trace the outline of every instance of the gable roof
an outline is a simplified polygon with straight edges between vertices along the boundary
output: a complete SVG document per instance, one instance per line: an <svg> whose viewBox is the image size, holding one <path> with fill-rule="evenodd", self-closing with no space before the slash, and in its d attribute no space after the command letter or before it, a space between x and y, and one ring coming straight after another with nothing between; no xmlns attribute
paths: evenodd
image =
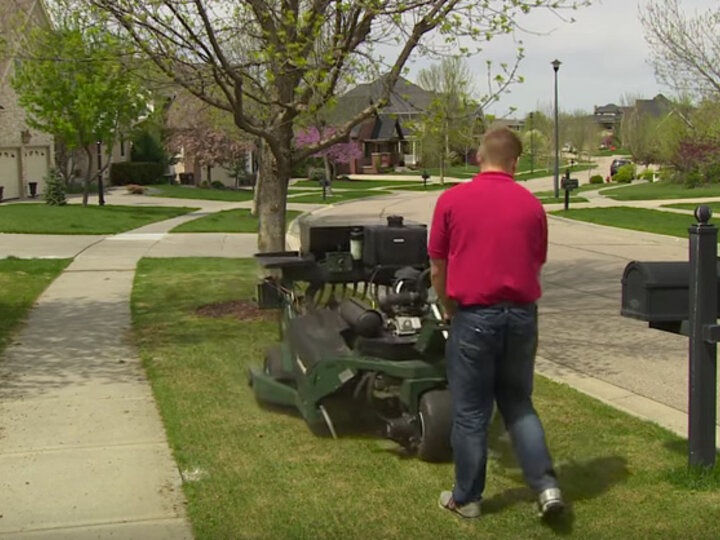
<svg viewBox="0 0 720 540"><path fill-rule="evenodd" d="M10 71L11 64L11 58L15 51L16 45L13 41L19 35L25 32L28 26L35 24L51 25L51 19L44 0L0 0L0 39L9 41L10 56L0 57L0 85L5 83Z"/></svg>
<svg viewBox="0 0 720 540"><path fill-rule="evenodd" d="M337 104L328 114L328 122L333 123L340 123L348 120L379 99L386 88L387 74L371 82L360 84L338 98ZM400 77L390 95L389 104L381 109L382 114L388 114L401 116L421 113L428 108L436 94L425 90L404 78Z"/></svg>

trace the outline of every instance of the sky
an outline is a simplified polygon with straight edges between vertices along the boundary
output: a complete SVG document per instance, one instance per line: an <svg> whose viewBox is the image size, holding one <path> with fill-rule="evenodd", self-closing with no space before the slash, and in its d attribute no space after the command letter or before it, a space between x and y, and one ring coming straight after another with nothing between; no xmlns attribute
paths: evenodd
<svg viewBox="0 0 720 540"><path fill-rule="evenodd" d="M673 92L657 83L651 61L650 49L644 39L643 28L640 22L638 5L645 5L648 0L594 0L591 6L563 13L575 19L574 23L565 22L544 10L538 10L522 18L522 26L529 31L493 39L480 55L468 59L468 64L475 75L479 91L487 93L487 82L486 59L496 62L512 61L516 45L512 39L522 39L526 55L520 66L519 73L525 77L525 82L516 86L488 111L500 117L523 117L533 109L552 111L554 96L554 75L551 63L556 58L562 62L558 74L558 100L560 110L570 112L577 110L592 112L594 107L613 103L620 104L622 97L631 95L650 99L661 92L670 97ZM691 15L717 7L717 0L679 0L686 14ZM420 61L414 64L408 78L413 80L424 63ZM510 106L517 107L517 112L508 113Z"/></svg>

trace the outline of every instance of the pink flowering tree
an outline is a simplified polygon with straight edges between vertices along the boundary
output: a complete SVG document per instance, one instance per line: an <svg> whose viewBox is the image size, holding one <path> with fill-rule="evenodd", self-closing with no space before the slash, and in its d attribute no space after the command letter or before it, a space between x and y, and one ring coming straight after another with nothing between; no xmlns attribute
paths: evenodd
<svg viewBox="0 0 720 540"><path fill-rule="evenodd" d="M346 142L340 142L311 155L314 157L319 157L323 158L326 176L331 181L335 179L335 163L350 163L352 160L362 158L363 155L360 143L356 141L350 141ZM326 127L320 130L314 126L305 130L298 132L296 136L296 143L299 148L310 147L315 145L322 141L335 136L336 130L334 127Z"/></svg>

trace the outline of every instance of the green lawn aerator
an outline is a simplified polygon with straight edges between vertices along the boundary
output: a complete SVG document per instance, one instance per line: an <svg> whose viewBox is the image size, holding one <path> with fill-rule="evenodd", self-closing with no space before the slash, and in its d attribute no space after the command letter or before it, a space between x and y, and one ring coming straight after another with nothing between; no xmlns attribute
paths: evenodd
<svg viewBox="0 0 720 540"><path fill-rule="evenodd" d="M429 462L450 459L451 401L445 374L444 348L448 330L430 284L427 248L427 230L424 225L404 222L402 217L390 216L385 223L376 219L346 216L314 218L310 216L300 220L301 251L257 254L255 259L271 274L258 285L258 304L263 308L280 310L280 343L268 349L262 369L249 369L249 380L257 399L262 403L296 407L313 432L336 437L348 430L373 428Z"/></svg>

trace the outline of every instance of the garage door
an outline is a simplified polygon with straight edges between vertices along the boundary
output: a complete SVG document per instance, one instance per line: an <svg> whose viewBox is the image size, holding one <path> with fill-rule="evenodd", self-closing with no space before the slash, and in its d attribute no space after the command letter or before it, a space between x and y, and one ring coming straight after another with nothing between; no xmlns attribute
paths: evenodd
<svg viewBox="0 0 720 540"><path fill-rule="evenodd" d="M19 150L13 148L9 149L0 149L0 185L4 187L3 199L17 198L20 196L19 189Z"/></svg>
<svg viewBox="0 0 720 540"><path fill-rule="evenodd" d="M38 182L37 192L40 194L45 192L45 177L48 171L48 147L27 147L24 156L25 159L27 175L26 179L27 183L32 182ZM25 194L28 195L29 191Z"/></svg>

